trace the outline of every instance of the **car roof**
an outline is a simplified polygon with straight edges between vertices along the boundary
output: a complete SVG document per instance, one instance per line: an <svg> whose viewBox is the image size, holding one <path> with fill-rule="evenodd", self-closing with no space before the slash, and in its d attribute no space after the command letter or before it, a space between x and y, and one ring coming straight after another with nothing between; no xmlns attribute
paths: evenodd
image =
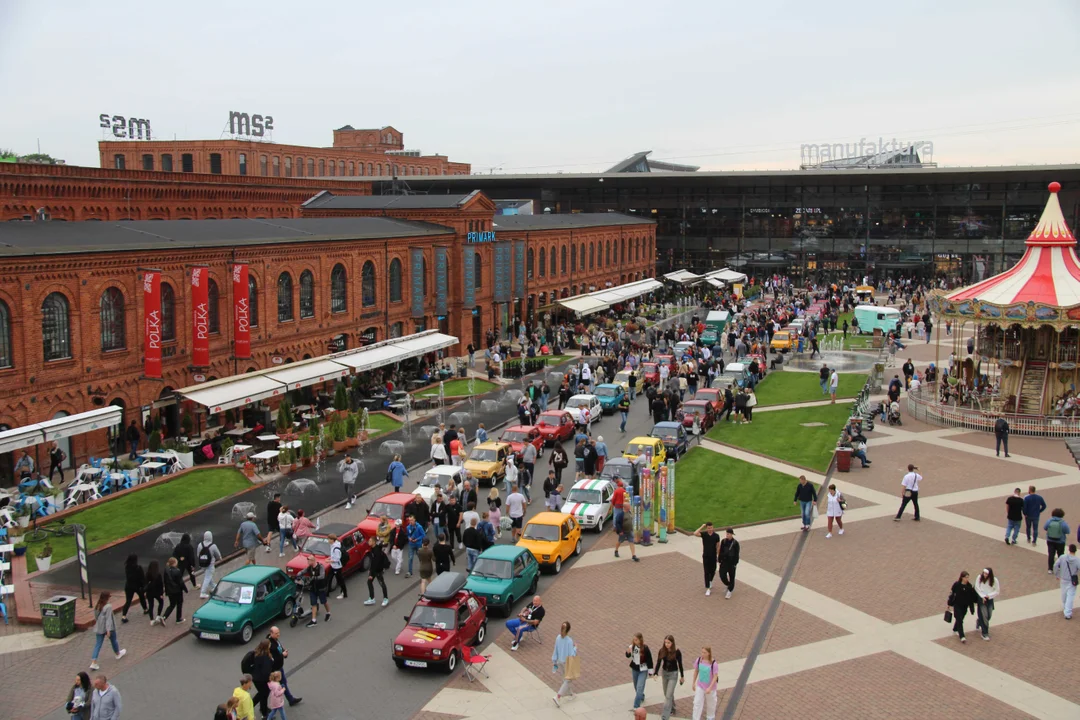
<svg viewBox="0 0 1080 720"><path fill-rule="evenodd" d="M570 400L573 400L577 398L595 398L596 396L592 394L576 394L571 397Z"/></svg>
<svg viewBox="0 0 1080 720"><path fill-rule="evenodd" d="M548 409L541 412L541 416L546 414L567 415L569 414L568 411L561 409Z"/></svg>
<svg viewBox="0 0 1080 720"><path fill-rule="evenodd" d="M463 466L447 465L438 465L427 469L424 475L431 474L454 476L465 473Z"/></svg>
<svg viewBox="0 0 1080 720"><path fill-rule="evenodd" d="M682 404L685 406L693 405L696 406L707 406L712 404L708 400L700 399L693 399Z"/></svg>
<svg viewBox="0 0 1080 720"><path fill-rule="evenodd" d="M672 421L665 421L654 424L654 430L657 428L676 428L681 427L680 423Z"/></svg>
<svg viewBox="0 0 1080 720"><path fill-rule="evenodd" d="M526 524L553 525L559 525L567 519L571 517L569 514L549 511L545 511L537 514L527 520Z"/></svg>
<svg viewBox="0 0 1080 720"><path fill-rule="evenodd" d="M248 584L255 584L281 571L277 567L261 565L247 565L224 576L221 580L227 580L233 582Z"/></svg>
<svg viewBox="0 0 1080 720"><path fill-rule="evenodd" d="M504 442L500 441L492 441L488 441L477 445L472 449L498 449L502 447L510 447L509 443Z"/></svg>
<svg viewBox="0 0 1080 720"><path fill-rule="evenodd" d="M699 388L697 391L698 394L705 393L720 393L719 389L713 388Z"/></svg>
<svg viewBox="0 0 1080 720"><path fill-rule="evenodd" d="M314 530L311 534L318 536L326 536L334 534L340 537L356 530L358 526L354 523L333 523L321 526L318 530Z"/></svg>
<svg viewBox="0 0 1080 720"><path fill-rule="evenodd" d="M468 576L464 573L448 571L441 573L427 585L423 597L428 600L443 601L454 598L458 592L465 588Z"/></svg>
<svg viewBox="0 0 1080 720"><path fill-rule="evenodd" d="M404 505L413 500L415 493L394 492L380 497L375 500L375 502L383 502L391 504L400 504Z"/></svg>
<svg viewBox="0 0 1080 720"><path fill-rule="evenodd" d="M525 553L530 552L525 548L514 545L498 544L490 547L481 552L479 557L488 559L505 560L512 560Z"/></svg>
<svg viewBox="0 0 1080 720"><path fill-rule="evenodd" d="M638 443L639 444L653 444L659 439L649 436L637 436L630 440L628 444Z"/></svg>
<svg viewBox="0 0 1080 720"><path fill-rule="evenodd" d="M513 425L505 428L502 432L517 431L522 431L527 432L532 430L536 427L532 425Z"/></svg>
<svg viewBox="0 0 1080 720"><path fill-rule="evenodd" d="M605 383L598 385L597 388L605 387L614 388L621 388L621 385L612 383Z"/></svg>
<svg viewBox="0 0 1080 720"><path fill-rule="evenodd" d="M624 465L632 467L634 464L630 459L619 456L611 457L604 463L604 468L606 469L613 466L620 466Z"/></svg>
<svg viewBox="0 0 1080 720"><path fill-rule="evenodd" d="M612 485L613 483L606 479L601 479L584 479L574 483L571 489L600 489L605 485Z"/></svg>

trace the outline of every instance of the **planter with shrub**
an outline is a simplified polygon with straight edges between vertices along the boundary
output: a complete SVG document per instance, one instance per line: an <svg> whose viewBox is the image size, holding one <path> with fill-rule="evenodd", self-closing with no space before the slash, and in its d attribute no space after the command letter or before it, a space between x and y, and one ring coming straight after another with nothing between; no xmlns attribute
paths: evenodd
<svg viewBox="0 0 1080 720"><path fill-rule="evenodd" d="M46 571L50 569L51 565L51 560L53 553L53 549L50 544L46 543L37 553L35 557L36 564L39 571Z"/></svg>
<svg viewBox="0 0 1080 720"><path fill-rule="evenodd" d="M346 440L348 447L353 448L359 446L358 431L358 422L356 416L350 413L345 420L345 430Z"/></svg>
<svg viewBox="0 0 1080 720"><path fill-rule="evenodd" d="M341 420L335 420L332 424L332 428L333 448L336 453L344 452L348 448L348 444L346 440L346 432L345 421Z"/></svg>

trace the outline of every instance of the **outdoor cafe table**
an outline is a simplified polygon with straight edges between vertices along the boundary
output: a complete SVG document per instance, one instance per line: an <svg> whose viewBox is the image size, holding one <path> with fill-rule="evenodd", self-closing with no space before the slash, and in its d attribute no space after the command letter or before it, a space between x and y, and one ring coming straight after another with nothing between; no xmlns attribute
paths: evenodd
<svg viewBox="0 0 1080 720"><path fill-rule="evenodd" d="M311 410L311 405L299 405L294 407L293 410L299 412L303 413Z"/></svg>
<svg viewBox="0 0 1080 720"><path fill-rule="evenodd" d="M152 461L143 463L138 467L143 468L155 473L167 465L163 462Z"/></svg>
<svg viewBox="0 0 1080 720"><path fill-rule="evenodd" d="M87 467L89 468L83 468L77 471L76 478L76 484L84 480L92 480L100 476L103 471L101 468Z"/></svg>
<svg viewBox="0 0 1080 720"><path fill-rule="evenodd" d="M231 430L226 431L226 435L238 437L241 437L251 430L251 428L242 427L238 427Z"/></svg>
<svg viewBox="0 0 1080 720"><path fill-rule="evenodd" d="M68 494L64 506L69 507L86 502L100 496L100 492L96 484L90 483L78 483L68 488L67 492Z"/></svg>
<svg viewBox="0 0 1080 720"><path fill-rule="evenodd" d="M145 459L152 460L166 460L173 456L169 454L158 452L146 452L141 454L140 453L140 457Z"/></svg>
<svg viewBox="0 0 1080 720"><path fill-rule="evenodd" d="M258 435L256 439L261 442L277 442L279 438L276 434L264 434L262 435Z"/></svg>
<svg viewBox="0 0 1080 720"><path fill-rule="evenodd" d="M279 453L280 452L276 450L268 450L257 453L250 458L254 460L261 469L265 470L276 464Z"/></svg>

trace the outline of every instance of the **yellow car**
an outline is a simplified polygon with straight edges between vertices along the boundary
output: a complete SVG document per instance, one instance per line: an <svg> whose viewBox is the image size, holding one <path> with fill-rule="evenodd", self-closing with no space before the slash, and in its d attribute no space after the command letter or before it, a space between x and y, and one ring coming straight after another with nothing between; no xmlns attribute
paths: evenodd
<svg viewBox="0 0 1080 720"><path fill-rule="evenodd" d="M527 522L522 536L516 545L528 550L542 567L550 566L556 574L560 572L564 559L581 554L581 527L577 520L570 514L558 512L542 512L537 514Z"/></svg>
<svg viewBox="0 0 1080 720"><path fill-rule="evenodd" d="M627 370L617 372L612 382L622 386L626 392L629 392L629 378L631 373ZM642 372L635 372L635 393L639 392L642 381Z"/></svg>
<svg viewBox="0 0 1080 720"><path fill-rule="evenodd" d="M658 472L660 466L666 462L667 456L666 450L662 439L646 436L639 436L630 441L623 453L623 457L633 462L642 454L651 451L652 455L651 460L651 466L653 473Z"/></svg>
<svg viewBox="0 0 1080 720"><path fill-rule="evenodd" d="M504 479L506 471L506 465L513 454L513 449L509 443L490 441L475 446L471 450L464 464L464 468L477 482L478 486L485 483L493 486Z"/></svg>
<svg viewBox="0 0 1080 720"><path fill-rule="evenodd" d="M774 352L787 352L793 349L797 346L797 337L796 333L787 331L776 331L773 336L770 347Z"/></svg>

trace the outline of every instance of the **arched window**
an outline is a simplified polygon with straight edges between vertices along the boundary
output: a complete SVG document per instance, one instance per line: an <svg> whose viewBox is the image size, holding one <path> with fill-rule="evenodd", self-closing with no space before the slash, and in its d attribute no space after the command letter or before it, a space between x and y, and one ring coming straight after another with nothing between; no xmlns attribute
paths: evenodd
<svg viewBox="0 0 1080 720"><path fill-rule="evenodd" d="M344 160L338 160L338 175L345 177L345 169L346 165Z"/></svg>
<svg viewBox="0 0 1080 720"><path fill-rule="evenodd" d="M395 258L391 261L389 268L389 296L390 302L401 302L402 298L402 266L399 259Z"/></svg>
<svg viewBox="0 0 1080 720"><path fill-rule="evenodd" d="M483 264L481 256L479 253L474 253L474 289L481 289L483 285Z"/></svg>
<svg viewBox="0 0 1080 720"><path fill-rule="evenodd" d="M546 249L542 247L539 251L539 261L538 268L540 277L545 277L546 269Z"/></svg>
<svg viewBox="0 0 1080 720"><path fill-rule="evenodd" d="M2 301L0 301L0 367L7 368L12 367L13 363L11 343L10 312L8 306Z"/></svg>
<svg viewBox="0 0 1080 720"><path fill-rule="evenodd" d="M382 176L383 174L383 165L382 163L378 163L377 167L378 171L378 176Z"/></svg>
<svg viewBox="0 0 1080 720"><path fill-rule="evenodd" d="M570 259L571 265L571 273L577 270L578 261L578 257L577 250L576 246L571 246L571 255Z"/></svg>
<svg viewBox="0 0 1080 720"><path fill-rule="evenodd" d="M104 291L100 299L101 347L102 351L118 350L125 348L125 310L123 293L117 287L110 287Z"/></svg>
<svg viewBox="0 0 1080 720"><path fill-rule="evenodd" d="M557 274L557 257L556 248L550 248L549 257L550 266L549 270L549 274L553 279Z"/></svg>
<svg viewBox="0 0 1080 720"><path fill-rule="evenodd" d="M399 338L403 336L403 323L399 322L391 324L389 338Z"/></svg>
<svg viewBox="0 0 1080 720"><path fill-rule="evenodd" d="M278 276L277 287L278 322L284 322L294 320L293 295L293 284L291 276L288 272L283 272Z"/></svg>
<svg viewBox="0 0 1080 720"><path fill-rule="evenodd" d="M342 313L347 311L347 274L344 265L338 264L334 266L331 276L331 313ZM367 266L365 266L365 274L367 271Z"/></svg>
<svg viewBox="0 0 1080 720"><path fill-rule="evenodd" d="M319 176L324 177L326 176L326 172L325 167L326 162L325 159L319 159Z"/></svg>
<svg viewBox="0 0 1080 720"><path fill-rule="evenodd" d="M170 283L165 282L161 282L160 289L161 311L161 338L162 342L176 341L176 332L175 293L173 288Z"/></svg>
<svg viewBox="0 0 1080 720"><path fill-rule="evenodd" d="M220 334L220 298L218 286L214 280L210 279L208 282L208 316L209 332L212 334Z"/></svg>
<svg viewBox="0 0 1080 720"><path fill-rule="evenodd" d="M586 269L586 251L585 244L581 243L579 247L579 267L583 273Z"/></svg>
<svg viewBox="0 0 1080 720"><path fill-rule="evenodd" d="M527 278L532 279L534 275L534 266L535 258L534 251L531 247L527 251L527 270L526 272Z"/></svg>
<svg viewBox="0 0 1080 720"><path fill-rule="evenodd" d="M367 307L374 306L376 302L376 276L374 263L367 261L362 268L362 306Z"/></svg>
<svg viewBox="0 0 1080 720"><path fill-rule="evenodd" d="M367 168L367 174L370 175L374 175L374 167L373 163L368 163Z"/></svg>
<svg viewBox="0 0 1080 720"><path fill-rule="evenodd" d="M356 174L355 164L354 161L349 161L349 175L351 176L355 176Z"/></svg>
<svg viewBox="0 0 1080 720"><path fill-rule="evenodd" d="M297 177L304 177L304 160L302 157L298 156L295 161Z"/></svg>
<svg viewBox="0 0 1080 720"><path fill-rule="evenodd" d="M626 262L626 239L622 238L620 243L621 247L620 254L620 259L619 261L621 265Z"/></svg>
<svg viewBox="0 0 1080 720"><path fill-rule="evenodd" d="M606 259L605 264L610 266L612 261L611 252L611 244L610 240L605 242L605 251Z"/></svg>
<svg viewBox="0 0 1080 720"><path fill-rule="evenodd" d="M300 319L310 318L314 317L314 281L312 271L306 270L301 274L299 291L300 315Z"/></svg>
<svg viewBox="0 0 1080 720"><path fill-rule="evenodd" d="M254 277L249 274L248 287L249 285L249 325L256 328L259 324L259 308L257 283Z"/></svg>
<svg viewBox="0 0 1080 720"><path fill-rule="evenodd" d="M590 270L594 269L595 265L595 246L592 242L589 245L589 268Z"/></svg>
<svg viewBox="0 0 1080 720"><path fill-rule="evenodd" d="M561 249L561 273L565 275L567 272L567 246L563 245Z"/></svg>

